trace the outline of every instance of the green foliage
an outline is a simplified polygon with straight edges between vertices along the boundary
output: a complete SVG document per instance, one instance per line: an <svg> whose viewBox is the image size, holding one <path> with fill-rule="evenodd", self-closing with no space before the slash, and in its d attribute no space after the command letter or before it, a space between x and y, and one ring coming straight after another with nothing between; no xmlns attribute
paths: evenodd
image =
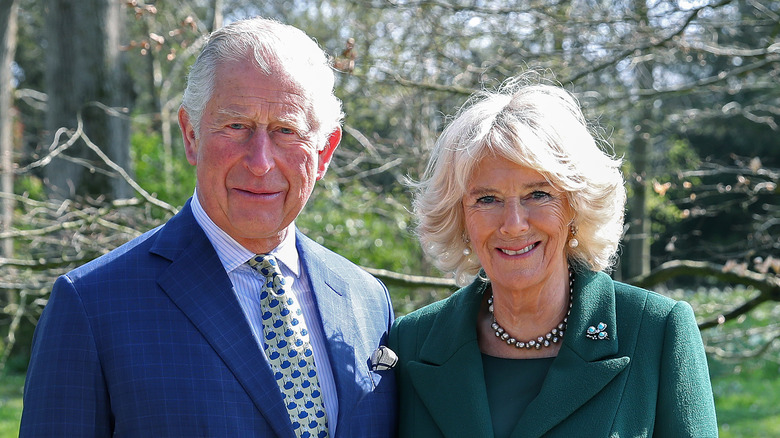
<svg viewBox="0 0 780 438"><path fill-rule="evenodd" d="M32 175L23 175L14 181L14 190L15 194L28 197L34 200L44 200L46 197L45 188L41 179Z"/></svg>
<svg viewBox="0 0 780 438"><path fill-rule="evenodd" d="M667 198L655 191L652 191L646 200L648 210L652 219L651 229L654 236L662 234L666 229L669 224L675 223L683 218L683 212L673 203ZM654 181L654 185L659 183ZM656 240L651 238L651 241Z"/></svg>
<svg viewBox="0 0 780 438"><path fill-rule="evenodd" d="M695 150L687 140L681 139L671 140L668 149L664 155L666 159L662 166L667 174L675 173L683 170L699 168L701 160Z"/></svg>
<svg viewBox="0 0 780 438"><path fill-rule="evenodd" d="M181 206L192 195L195 184L195 170L187 161L183 153L178 150L174 150L170 157L166 158L160 135L156 133L146 132L141 129L134 129L131 139L131 156L134 166L136 180L143 188L158 198L174 206ZM170 175L167 175L165 161L170 160Z"/></svg>
<svg viewBox="0 0 780 438"><path fill-rule="evenodd" d="M441 274L426 262L413 229L413 218L407 208L410 203L408 193L398 189L380 193L369 189L357 180L340 188L336 182L327 178L318 184L309 202L295 223L303 232L320 243L344 256L359 265L369 268L383 269L405 274L441 276ZM396 315L402 315L444 297L448 291L441 289L428 289L410 288L394 285L388 286Z"/></svg>
<svg viewBox="0 0 780 438"><path fill-rule="evenodd" d="M396 190L390 193L377 193L368 189L356 181L340 189L334 181L324 180L317 187L309 202L296 223L303 232L325 246L335 250L358 265L407 273L419 273L422 254L412 229L412 217L405 207L409 204L407 195L400 190Z"/></svg>

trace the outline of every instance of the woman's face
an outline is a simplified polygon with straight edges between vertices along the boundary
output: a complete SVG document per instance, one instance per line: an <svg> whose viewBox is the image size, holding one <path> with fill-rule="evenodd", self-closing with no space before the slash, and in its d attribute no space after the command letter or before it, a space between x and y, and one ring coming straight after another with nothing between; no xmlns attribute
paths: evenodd
<svg viewBox="0 0 780 438"><path fill-rule="evenodd" d="M467 232L473 249L491 281L494 290L512 291L543 286L548 279L567 275L568 268L564 247L566 243L573 212L564 193L553 188L539 172L499 157L487 157L482 160L474 170L462 201Z"/></svg>

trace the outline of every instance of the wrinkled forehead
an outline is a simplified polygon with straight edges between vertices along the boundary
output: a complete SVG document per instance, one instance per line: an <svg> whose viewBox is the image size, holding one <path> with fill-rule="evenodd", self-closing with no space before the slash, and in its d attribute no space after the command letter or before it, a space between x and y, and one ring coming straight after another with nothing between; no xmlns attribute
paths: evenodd
<svg viewBox="0 0 780 438"><path fill-rule="evenodd" d="M278 64L271 64L268 70L258 67L248 58L244 60L231 61L218 66L215 81L222 84L228 94L234 91L242 100L254 98L263 100L277 112L288 112L292 111L303 112L306 117L315 120L316 114L315 96L313 91L297 72ZM239 90L231 90L230 79L239 69L243 75L248 75L251 86L243 92L252 92L252 96L241 96Z"/></svg>

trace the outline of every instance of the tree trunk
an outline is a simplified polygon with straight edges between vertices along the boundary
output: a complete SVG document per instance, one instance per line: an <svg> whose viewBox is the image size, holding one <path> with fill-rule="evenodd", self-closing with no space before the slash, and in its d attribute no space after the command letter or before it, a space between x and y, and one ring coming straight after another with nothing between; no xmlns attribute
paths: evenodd
<svg viewBox="0 0 780 438"><path fill-rule="evenodd" d="M76 130L78 113L82 116L85 135L115 163L129 170L129 86L120 44L124 29L124 11L121 2L110 0L53 0L48 3L46 26L48 46L46 80L48 96L47 129L52 136L60 127ZM44 170L47 186L51 194L58 197L85 195L93 197L104 195L110 198L122 198L132 195L129 185L108 169L83 142L79 141L65 153L70 159L56 158Z"/></svg>
<svg viewBox="0 0 780 438"><path fill-rule="evenodd" d="M650 123L652 116L652 109L651 104L641 100L637 101L638 106L635 119L640 121L633 127L633 136L630 142L628 156L633 170L628 179L631 195L628 202L628 232L625 240L626 250L623 264L628 278L632 278L647 274L650 270L650 227L651 223L647 210L648 170L648 160L651 142ZM653 83L653 61L639 61L636 66L634 72L636 86L639 90L652 89ZM635 6L636 16L641 17L636 34L646 34L648 25L647 8L645 0L635 0Z"/></svg>
<svg viewBox="0 0 780 438"><path fill-rule="evenodd" d="M13 154L13 89L12 65L15 58L17 35L18 0L7 0L0 3L0 29L4 29L0 35L0 192L9 196L1 198L2 206L2 216L0 220L0 232L8 231L11 227L13 217L14 203L10 196L14 193ZM2 240L1 252L3 257L12 258L13 254L13 240L9 238Z"/></svg>
<svg viewBox="0 0 780 438"><path fill-rule="evenodd" d="M212 32L222 27L223 25L223 14L222 12L224 0L212 0L211 5L210 16L207 24L209 27L209 32Z"/></svg>

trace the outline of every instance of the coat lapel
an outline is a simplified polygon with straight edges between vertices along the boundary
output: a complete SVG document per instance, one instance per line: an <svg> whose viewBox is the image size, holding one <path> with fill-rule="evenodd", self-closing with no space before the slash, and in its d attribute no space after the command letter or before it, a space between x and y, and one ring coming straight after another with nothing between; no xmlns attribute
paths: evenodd
<svg viewBox="0 0 780 438"><path fill-rule="evenodd" d="M342 275L332 269L327 260L329 253L300 232L296 230L299 253L316 299L327 344L327 348L339 401L337 431L340 424L350 423L351 414L363 395L370 393L373 389L373 381L370 374L367 361L376 345L367 345L356 318L346 315L360 315L359 310L353 301L354 292L350 293L351 285Z"/></svg>
<svg viewBox="0 0 780 438"><path fill-rule="evenodd" d="M150 251L169 260L171 265L158 277L158 284L187 317L221 358L246 391L266 420L280 437L294 437L282 398L269 366L258 348L244 315L232 290L232 286L213 247L195 220L189 204L160 230L158 239Z"/></svg>
<svg viewBox="0 0 780 438"><path fill-rule="evenodd" d="M616 356L618 351L618 336L616 320L614 284L607 275L602 273L585 272L577 275L575 282L575 295L567 329L560 352L552 364L540 393L529 405L519 420L512 437L542 436L590 400L626 368L629 362L629 357ZM585 336L587 328L599 323L606 323L609 340L592 340Z"/></svg>
<svg viewBox="0 0 780 438"><path fill-rule="evenodd" d="M484 379L481 355L477 342L476 321L485 284L477 282L457 295L452 297L439 314L421 348L420 362L409 362L407 366L410 379L421 399L444 436L490 437L494 436Z"/></svg>

